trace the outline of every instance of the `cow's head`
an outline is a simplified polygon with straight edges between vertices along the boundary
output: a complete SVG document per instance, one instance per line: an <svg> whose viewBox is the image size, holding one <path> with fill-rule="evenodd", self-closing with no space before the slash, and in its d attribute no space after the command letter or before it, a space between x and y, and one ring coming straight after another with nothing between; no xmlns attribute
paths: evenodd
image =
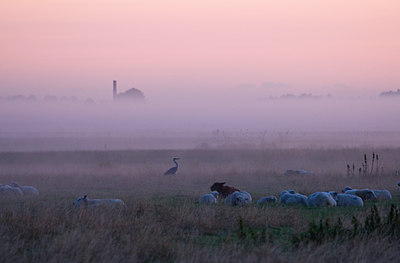
<svg viewBox="0 0 400 263"><path fill-rule="evenodd" d="M217 182L215 183L210 187L211 191L219 191L217 192L222 191L220 190L224 187L222 186L227 182L223 182L219 183L221 182Z"/></svg>

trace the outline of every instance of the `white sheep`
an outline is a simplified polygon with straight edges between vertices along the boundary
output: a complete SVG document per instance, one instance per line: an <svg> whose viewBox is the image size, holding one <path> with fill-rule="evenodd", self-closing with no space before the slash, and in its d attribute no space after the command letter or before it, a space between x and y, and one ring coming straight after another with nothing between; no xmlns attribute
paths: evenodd
<svg viewBox="0 0 400 263"><path fill-rule="evenodd" d="M13 187L9 185L0 185L0 196L9 197L15 197L22 196L23 194L21 190L19 188Z"/></svg>
<svg viewBox="0 0 400 263"><path fill-rule="evenodd" d="M73 203L76 207L90 207L90 208L95 207L99 207L118 208L125 208L126 206L124 202L122 200L118 199L91 199L87 198L87 195L83 195L75 200Z"/></svg>
<svg viewBox="0 0 400 263"><path fill-rule="evenodd" d="M307 196L297 193L293 190L284 190L280 195L280 203L284 204L297 205L306 205Z"/></svg>
<svg viewBox="0 0 400 263"><path fill-rule="evenodd" d="M369 189L351 189L353 190L348 190L344 193L346 194L350 194L358 196L364 201L370 201L368 200L376 201L377 199L377 198L373 191Z"/></svg>
<svg viewBox="0 0 400 263"><path fill-rule="evenodd" d="M309 171L303 170L293 170L289 169L285 171L284 175L313 175L313 173Z"/></svg>
<svg viewBox="0 0 400 263"><path fill-rule="evenodd" d="M22 186L17 182L13 182L9 185L16 188L18 188L22 191L23 195L28 196L35 196L39 195L39 192L35 187L31 186Z"/></svg>
<svg viewBox="0 0 400 263"><path fill-rule="evenodd" d="M341 206L356 207L363 207L364 203L362 199L358 196L349 194L337 194L337 206Z"/></svg>
<svg viewBox="0 0 400 263"><path fill-rule="evenodd" d="M293 190L285 190L281 192L280 194L280 198L281 202L283 197L284 198L283 196L287 194L295 194L297 193Z"/></svg>
<svg viewBox="0 0 400 263"><path fill-rule="evenodd" d="M218 193L217 191L214 191L209 194L204 195L200 197L200 201L199 199L200 204L213 204L217 203L217 199L219 194Z"/></svg>
<svg viewBox="0 0 400 263"><path fill-rule="evenodd" d="M337 206L359 207L362 207L364 204L363 199L355 195L349 194L343 194L332 191L330 192L329 192L335 200L337 204Z"/></svg>
<svg viewBox="0 0 400 263"><path fill-rule="evenodd" d="M226 198L225 202L227 205L234 206L241 206L249 204L251 204L252 200L251 196L248 192L242 191L235 191L235 192L231 194Z"/></svg>
<svg viewBox="0 0 400 263"><path fill-rule="evenodd" d="M213 191L209 194L212 194L217 200L219 198L219 194L218 191Z"/></svg>
<svg viewBox="0 0 400 263"><path fill-rule="evenodd" d="M392 197L391 193L387 190L372 190L374 193L377 199L378 200L382 201L383 200L388 200L392 199Z"/></svg>
<svg viewBox="0 0 400 263"><path fill-rule="evenodd" d="M308 207L322 207L333 206L337 206L337 204L332 195L327 192L316 192L308 196L308 197L306 202Z"/></svg>
<svg viewBox="0 0 400 263"><path fill-rule="evenodd" d="M257 201L258 206L259 205L262 205L270 203L275 203L277 202L277 198L274 196L265 196L267 197L263 197Z"/></svg>
<svg viewBox="0 0 400 263"><path fill-rule="evenodd" d="M371 190L375 195L377 200L388 200L392 199L392 197L391 193L387 190L377 190L371 189ZM341 191L344 193L349 190L354 190L351 187L347 186Z"/></svg>
<svg viewBox="0 0 400 263"><path fill-rule="evenodd" d="M251 202L252 202L252 198L250 194L248 192L244 191L241 191L239 192L247 196L247 199Z"/></svg>
<svg viewBox="0 0 400 263"><path fill-rule="evenodd" d="M352 188L348 186L347 186L342 189L342 193L344 193L349 190L352 190Z"/></svg>

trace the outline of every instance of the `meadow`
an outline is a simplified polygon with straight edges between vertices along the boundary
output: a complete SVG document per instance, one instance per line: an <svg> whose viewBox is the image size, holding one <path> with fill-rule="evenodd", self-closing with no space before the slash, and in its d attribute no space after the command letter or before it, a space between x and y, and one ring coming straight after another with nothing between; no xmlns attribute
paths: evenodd
<svg viewBox="0 0 400 263"><path fill-rule="evenodd" d="M0 152L0 183L7 184L14 180L23 185L33 185L41 192L38 197L0 198L0 262L290 262L400 262L400 212L400 187L396 186L400 179L400 149L374 149L360 148L322 149L283 149L245 150L236 149L188 150L87 151L43 152ZM280 191L291 189L307 195L317 191L340 191L346 185L356 188L389 189L394 197L391 201L369 202L362 208L312 208L274 204L258 207L255 203L259 198L269 195L279 196ZM198 201L200 196L210 192L210 186L215 182L224 182L252 194L254 204L246 207L228 207L221 201L215 206L201 206ZM122 210L92 209L81 209L73 207L73 200L86 193L90 198L120 198L126 203L127 208ZM366 174L357 174L365 152L370 165L372 152L379 153L379 167ZM163 176L164 172L173 165L171 161L172 157L181 157L178 174L174 176ZM313 171L314 175L284 175L285 169L302 169ZM355 163L356 174L348 174L346 166Z"/></svg>

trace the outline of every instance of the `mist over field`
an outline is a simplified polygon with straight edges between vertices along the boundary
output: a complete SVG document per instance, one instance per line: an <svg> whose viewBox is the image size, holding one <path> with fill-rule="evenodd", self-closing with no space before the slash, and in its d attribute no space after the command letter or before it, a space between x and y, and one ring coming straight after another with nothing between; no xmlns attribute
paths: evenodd
<svg viewBox="0 0 400 263"><path fill-rule="evenodd" d="M400 102L396 99L368 98L257 98L227 94L225 100L223 96L207 97L192 97L178 94L173 96L166 96L155 98L148 98L143 102L116 103L111 101L96 102L74 101L46 101L40 100L28 102L0 101L0 138L7 138L86 138L86 144L77 143L77 149L103 149L106 143L110 149L119 149L194 148L205 144L210 146L246 143L258 148L263 143L273 143L275 147L285 147L296 146L296 142L309 141L304 147L333 145L346 147L363 146L398 146L400 125L397 114L400 110ZM357 140L349 141L349 133ZM134 141L124 141L120 138L130 138ZM95 141L96 138L109 138ZM70 144L67 149L74 150Z"/></svg>

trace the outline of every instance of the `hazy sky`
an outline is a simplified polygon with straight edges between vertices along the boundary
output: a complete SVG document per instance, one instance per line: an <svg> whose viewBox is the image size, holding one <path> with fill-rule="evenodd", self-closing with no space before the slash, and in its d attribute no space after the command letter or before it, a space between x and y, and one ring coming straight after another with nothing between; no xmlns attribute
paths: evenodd
<svg viewBox="0 0 400 263"><path fill-rule="evenodd" d="M110 99L112 79L118 79L121 90L134 86L144 91L148 98L162 96L171 90L180 91L195 96L205 91L219 93L246 89L261 97L291 93L311 92L317 95L350 93L374 96L385 90L400 88L400 0L291 0L207 1L99 0L94 1L76 0L1 0L0 5L0 82L1 96L20 94L91 96L96 99Z"/></svg>

